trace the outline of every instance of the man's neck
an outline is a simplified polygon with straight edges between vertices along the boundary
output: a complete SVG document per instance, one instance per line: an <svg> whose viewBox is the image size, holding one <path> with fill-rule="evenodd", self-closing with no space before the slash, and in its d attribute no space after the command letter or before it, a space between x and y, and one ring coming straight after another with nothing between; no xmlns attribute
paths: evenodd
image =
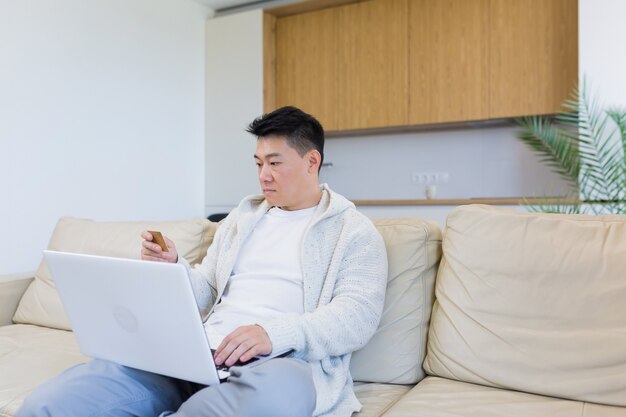
<svg viewBox="0 0 626 417"><path fill-rule="evenodd" d="M300 210L310 208L318 205L321 199L322 195L322 191L318 185L315 193L312 193L300 202L288 206L284 206L278 207L283 210L290 211Z"/></svg>

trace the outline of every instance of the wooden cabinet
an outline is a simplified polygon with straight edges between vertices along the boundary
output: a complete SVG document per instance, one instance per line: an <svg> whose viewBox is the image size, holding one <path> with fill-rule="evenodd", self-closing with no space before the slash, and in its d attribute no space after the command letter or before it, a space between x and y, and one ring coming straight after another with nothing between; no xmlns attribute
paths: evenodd
<svg viewBox="0 0 626 417"><path fill-rule="evenodd" d="M338 85L336 102L340 128L344 130L403 125L408 124L408 103L407 99L408 83L408 22L406 18L408 9L408 0L373 0L340 7L338 18L339 28L338 41Z"/></svg>
<svg viewBox="0 0 626 417"><path fill-rule="evenodd" d="M289 103L298 106L318 117L329 131L337 131L493 119L533 114L555 114L577 80L578 72L577 0L374 0L354 2L346 5L346 0L338 0L341 5L318 10L275 18L275 36L266 42L266 48L275 50L275 59L266 58L266 111Z"/></svg>
<svg viewBox="0 0 626 417"><path fill-rule="evenodd" d="M338 130L407 125L408 102L406 98L408 86L407 11L408 0L373 0L333 8L276 18L275 29L275 51L276 55L275 80L275 107L293 104L315 115L328 130ZM381 20L402 23L392 25L380 24Z"/></svg>
<svg viewBox="0 0 626 417"><path fill-rule="evenodd" d="M339 126L337 118L337 101L336 92L338 87L337 32L337 9L331 8L304 14L298 14L276 20L276 107L287 105L295 105L316 116L327 130L337 130Z"/></svg>
<svg viewBox="0 0 626 417"><path fill-rule="evenodd" d="M488 114L489 84L489 41L489 0L448 0L444 1L422 0L411 0L409 18L410 24L410 39L409 43L410 63L409 120L410 124L424 124L482 119Z"/></svg>
<svg viewBox="0 0 626 417"><path fill-rule="evenodd" d="M577 26L578 4L576 0L491 0L489 59L490 77L490 93L489 118L498 118L532 114L548 114L557 112L561 104L571 91L578 77L578 33Z"/></svg>

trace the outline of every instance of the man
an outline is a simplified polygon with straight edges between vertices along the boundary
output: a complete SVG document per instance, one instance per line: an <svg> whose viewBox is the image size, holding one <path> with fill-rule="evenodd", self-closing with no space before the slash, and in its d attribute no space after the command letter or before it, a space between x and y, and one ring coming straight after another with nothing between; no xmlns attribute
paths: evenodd
<svg viewBox="0 0 626 417"><path fill-rule="evenodd" d="M174 242L166 238L167 253L153 242L151 233L143 232L142 259L165 262L181 262L189 269L198 308L209 313L205 325L209 341L216 349L214 362L230 367L231 376L223 384L207 387L98 360L72 368L38 388L27 400L16 416L154 416L158 415L227 417L334 416L347 417L361 408L353 392L349 366L351 353L365 345L376 329L382 312L387 274L387 263L384 242L370 221L356 210L352 203L319 183L319 172L323 159L324 132L317 119L293 107L284 107L254 120L247 130L258 137L255 155L262 195L245 198L221 224L203 262L194 268L178 256ZM231 366L238 362L246 362L258 355L280 356L249 367Z"/></svg>

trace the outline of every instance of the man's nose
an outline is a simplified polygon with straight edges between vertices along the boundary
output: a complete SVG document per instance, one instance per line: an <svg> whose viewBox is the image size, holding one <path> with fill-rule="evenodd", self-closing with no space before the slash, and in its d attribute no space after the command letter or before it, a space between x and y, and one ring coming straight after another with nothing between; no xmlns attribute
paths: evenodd
<svg viewBox="0 0 626 417"><path fill-rule="evenodd" d="M270 171L269 166L266 164L261 167L259 174L259 178L261 181L268 182L272 180L271 172Z"/></svg>

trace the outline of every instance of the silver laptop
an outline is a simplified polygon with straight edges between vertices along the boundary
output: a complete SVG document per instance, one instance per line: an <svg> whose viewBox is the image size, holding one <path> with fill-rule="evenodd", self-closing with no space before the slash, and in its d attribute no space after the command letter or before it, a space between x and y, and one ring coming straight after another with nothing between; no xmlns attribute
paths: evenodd
<svg viewBox="0 0 626 417"><path fill-rule="evenodd" d="M184 265L49 251L44 251L44 256L56 285L81 351L88 356L104 359L135 368L207 385L219 384L228 374L216 368L199 311L196 304L187 270Z"/></svg>

